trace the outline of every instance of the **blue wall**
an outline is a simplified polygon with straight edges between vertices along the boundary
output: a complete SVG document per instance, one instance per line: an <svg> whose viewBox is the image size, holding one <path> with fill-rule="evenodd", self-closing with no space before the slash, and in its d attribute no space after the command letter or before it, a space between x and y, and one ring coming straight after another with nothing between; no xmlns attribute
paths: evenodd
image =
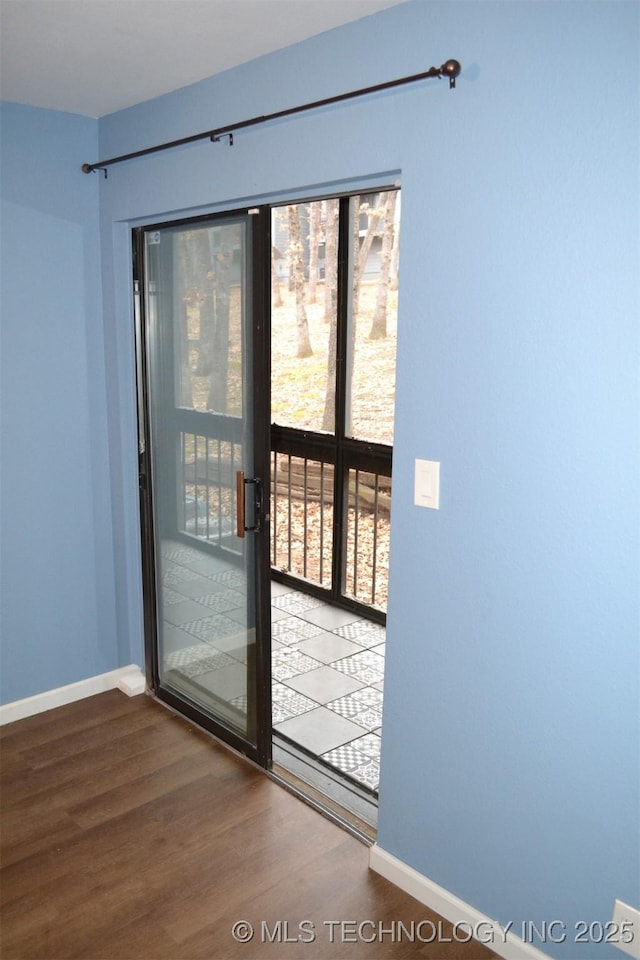
<svg viewBox="0 0 640 960"><path fill-rule="evenodd" d="M114 611L114 576L108 472L97 185L78 170L83 157L97 150L97 121L5 103L2 107L2 618L1 702L6 703L104 672L118 666Z"/></svg>
<svg viewBox="0 0 640 960"><path fill-rule="evenodd" d="M410 2L99 122L100 148L88 141L65 169L63 196L69 211L99 186L105 323L103 345L96 345L89 320L99 286L91 276L84 302L74 298L81 246L71 214L59 255L69 260L70 282L50 267L34 298L29 322L40 333L49 286L56 291L58 329L48 342L57 366L56 408L45 348L37 369L48 374L44 413L23 390L23 378L11 371L9 383L31 407L16 420L15 438L40 436L43 414L55 437L54 467L80 487L74 506L87 530L113 532L116 596L85 565L89 541L79 534L69 564L88 588L81 600L94 656L96 605L116 618L119 663L142 662L129 232L132 223L381 180L402 179L403 211L392 548L379 831L379 845L472 905L502 922L560 920L567 924L567 943L538 945L553 956L614 959L615 947L573 943L575 921L609 920L615 897L639 905L640 497L638 78L639 5L621 2L461 2ZM77 164L422 70L453 55L465 66L455 93L436 80L239 133L234 147L204 143L113 168L108 179L75 176ZM441 460L441 508L437 513L412 506L414 458ZM70 371L65 322L105 355L106 406L88 356ZM90 513L107 509L90 490L105 462L99 432L107 411L111 518ZM41 524L30 515L26 540L15 514L11 542L29 546L28 575L44 562L33 550ZM29 609L25 645L46 653L45 614ZM52 551L70 526L56 515L43 541ZM19 207L16 225L31 240L31 204L8 197ZM42 175L48 205L60 189L52 167ZM28 606L45 578L35 575L21 585ZM75 433L56 414L67 406L76 410ZM88 437L97 444L87 465L79 455ZM56 567L54 584L73 593L63 569ZM33 216L47 236L49 205ZM15 355L20 357L28 333L17 326ZM16 277L25 280L25 260L14 254ZM43 497L42 485L31 479L29 493ZM62 126L50 136L62 152ZM78 396L93 400L79 416ZM65 479L56 483L58 499L65 497Z"/></svg>
<svg viewBox="0 0 640 960"><path fill-rule="evenodd" d="M106 311L118 316L111 348L122 380L112 399L112 419L121 442L118 498L124 530L135 524L134 439L130 306L115 299L127 284L129 257L126 223L347 185L402 176L403 212L392 549L379 832L380 845L478 909L505 923L561 919L568 926L565 945L536 944L565 957L613 957L616 948L573 943L575 921L610 920L614 897L640 903L638 867L639 548L638 49L638 6L624 3L408 3L101 121L101 156L107 156L414 72L453 56L465 67L455 93L442 82L427 83L237 134L234 146L201 144L118 167L101 186ZM411 505L414 458L441 460L441 510L435 513ZM135 623L137 599L131 593L129 619Z"/></svg>

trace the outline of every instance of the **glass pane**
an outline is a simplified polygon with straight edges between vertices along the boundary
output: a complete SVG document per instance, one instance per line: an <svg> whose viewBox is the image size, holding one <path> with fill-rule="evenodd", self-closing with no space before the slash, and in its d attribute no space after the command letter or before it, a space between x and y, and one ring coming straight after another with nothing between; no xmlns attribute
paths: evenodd
<svg viewBox="0 0 640 960"><path fill-rule="evenodd" d="M271 563L274 568L310 581L321 586L331 587L331 575L334 473L334 465L273 452L272 457L271 480Z"/></svg>
<svg viewBox="0 0 640 960"><path fill-rule="evenodd" d="M392 445L395 391L400 203L400 190L351 197L350 201L351 243L351 301L346 423L346 435L354 438Z"/></svg>
<svg viewBox="0 0 640 960"><path fill-rule="evenodd" d="M243 737L255 742L255 707L247 681L255 666L254 539L236 536L236 470L251 476L252 424L243 405L250 401L250 379L244 357L248 356L250 328L246 321L245 264L246 223L242 218L205 226L168 228L146 233L146 307L158 623L158 658L161 683Z"/></svg>
<svg viewBox="0 0 640 960"><path fill-rule="evenodd" d="M239 553L239 542L236 537L236 470L242 462L242 446L215 438L182 433L180 439L182 451L181 461L182 475L182 496L179 505L179 529L183 532Z"/></svg>
<svg viewBox="0 0 640 960"><path fill-rule="evenodd" d="M180 321L176 326L175 375L177 406L241 416L242 394L241 280L243 269L242 228L239 224L183 230L175 234L173 247L175 312Z"/></svg>
<svg viewBox="0 0 640 960"><path fill-rule="evenodd" d="M271 421L284 426L331 433L335 430L336 309L337 295L337 253L339 200L331 199L275 208L272 213L272 380Z"/></svg>
<svg viewBox="0 0 640 960"><path fill-rule="evenodd" d="M390 527L391 477L351 469L348 473L348 495L345 594L359 601L386 610L388 586Z"/></svg>

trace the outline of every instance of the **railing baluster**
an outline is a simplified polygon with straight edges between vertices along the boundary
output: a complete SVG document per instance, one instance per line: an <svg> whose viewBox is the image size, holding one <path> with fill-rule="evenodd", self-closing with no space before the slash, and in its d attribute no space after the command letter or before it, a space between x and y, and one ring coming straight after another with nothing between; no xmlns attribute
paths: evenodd
<svg viewBox="0 0 640 960"><path fill-rule="evenodd" d="M291 572L291 543L292 521L292 481L291 477L292 473L292 458L290 454L288 456L288 545L287 556L288 564L287 569Z"/></svg>
<svg viewBox="0 0 640 960"><path fill-rule="evenodd" d="M185 477L186 469L186 435L183 431L181 434L181 456L182 488L183 494L182 513L181 522L183 526L183 532L186 531L187 505L186 481Z"/></svg>
<svg viewBox="0 0 640 960"><path fill-rule="evenodd" d="M194 472L195 487L194 490L194 535L197 536L197 512L199 496L199 471L198 466L200 451L200 440L203 439L199 436L196 436L195 449Z"/></svg>
<svg viewBox="0 0 640 960"><path fill-rule="evenodd" d="M379 484L379 474L374 474L374 503L373 526L373 544L371 570L371 603L375 605L376 593L376 573L378 526Z"/></svg>
<svg viewBox="0 0 640 960"><path fill-rule="evenodd" d="M325 464L321 461L319 462L320 472L320 531L319 556L319 581L320 585L323 585L323 561L324 539L324 470Z"/></svg>
<svg viewBox="0 0 640 960"><path fill-rule="evenodd" d="M307 566L308 544L307 532L308 524L308 501L307 496L308 460L305 458L303 462L303 509L304 525L303 548L303 576L307 578Z"/></svg>
<svg viewBox="0 0 640 960"><path fill-rule="evenodd" d="M272 567L277 567L277 471L277 452L273 450L271 458L271 513L272 517L271 532L272 541L271 546Z"/></svg>
<svg viewBox="0 0 640 960"><path fill-rule="evenodd" d="M354 501L355 505L354 516L354 548L353 571L353 595L356 599L358 595L358 543L359 521L359 480L360 472L357 468L355 471L355 486Z"/></svg>

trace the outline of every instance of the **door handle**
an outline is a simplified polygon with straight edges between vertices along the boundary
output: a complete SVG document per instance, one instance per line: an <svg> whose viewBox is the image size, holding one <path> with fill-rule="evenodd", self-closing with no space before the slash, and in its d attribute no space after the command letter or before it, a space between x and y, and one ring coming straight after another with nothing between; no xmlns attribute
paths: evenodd
<svg viewBox="0 0 640 960"><path fill-rule="evenodd" d="M263 493L262 480L258 478L246 478L243 471L236 471L236 536L243 539L246 532L260 532L263 513ZM252 485L254 492L254 525L246 526L245 492L247 485Z"/></svg>

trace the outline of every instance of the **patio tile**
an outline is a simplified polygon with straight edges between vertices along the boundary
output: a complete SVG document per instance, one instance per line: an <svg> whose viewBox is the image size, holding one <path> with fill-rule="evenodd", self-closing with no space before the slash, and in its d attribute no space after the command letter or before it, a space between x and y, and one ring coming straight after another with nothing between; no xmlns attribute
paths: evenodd
<svg viewBox="0 0 640 960"><path fill-rule="evenodd" d="M185 597L190 598L195 600L210 595L217 595L222 594L227 590L231 589L228 585L223 583L214 581L207 576L198 576L190 580L176 583L173 588L177 592L182 593ZM241 591L236 591L238 599L235 605L237 606L244 602L244 596Z"/></svg>
<svg viewBox="0 0 640 960"><path fill-rule="evenodd" d="M317 608L320 608L325 606L321 600L295 592L278 595L272 598L271 605L277 609L284 610L292 614L297 614Z"/></svg>
<svg viewBox="0 0 640 960"><path fill-rule="evenodd" d="M283 648L272 654L272 675L274 679L281 680L285 680L313 670L320 666L319 662L314 659L289 648Z"/></svg>
<svg viewBox="0 0 640 960"><path fill-rule="evenodd" d="M311 609L306 610L302 615L304 619L319 626L328 631L334 631L338 628L354 622L359 619L357 614L342 610L338 608L322 604L321 606Z"/></svg>
<svg viewBox="0 0 640 960"><path fill-rule="evenodd" d="M295 592L293 588L284 584L282 584L276 581L272 580L271 583L271 595L272 599L283 595L288 594Z"/></svg>
<svg viewBox="0 0 640 960"><path fill-rule="evenodd" d="M206 691L211 693L220 700L230 703L233 699L246 694L246 667L242 664L232 661L231 663L218 669L195 676L193 680Z"/></svg>
<svg viewBox="0 0 640 960"><path fill-rule="evenodd" d="M370 759L367 763L350 771L350 776L371 789L377 791L379 786L380 770L379 762Z"/></svg>
<svg viewBox="0 0 640 960"><path fill-rule="evenodd" d="M169 623L164 621L162 630L160 651L167 657L172 652L201 646L207 649L209 645L202 643L197 643L194 636Z"/></svg>
<svg viewBox="0 0 640 960"><path fill-rule="evenodd" d="M191 636L191 645L187 647L171 651L166 653L163 659L163 666L165 670L172 669L180 669L193 663L199 660L211 657L215 652L211 646L205 643L194 644Z"/></svg>
<svg viewBox="0 0 640 960"><path fill-rule="evenodd" d="M365 685L370 685L383 680L384 672L384 658L369 651L362 651L362 652L335 662L333 668L350 676L361 681Z"/></svg>
<svg viewBox="0 0 640 960"><path fill-rule="evenodd" d="M338 635L351 640L363 647L370 647L385 641L386 629L382 626L363 619L358 619L353 622L342 625L335 628L334 632Z"/></svg>
<svg viewBox="0 0 640 960"><path fill-rule="evenodd" d="M302 641L315 637L323 632L321 628L316 625L309 623L297 616L287 616L286 619L279 620L272 624L272 636L287 645L297 645Z"/></svg>
<svg viewBox="0 0 640 960"><path fill-rule="evenodd" d="M357 652L361 649L352 642L325 631L321 631L318 635L309 640L305 640L297 644L297 649L306 654L312 656L326 664L328 664Z"/></svg>
<svg viewBox="0 0 640 960"><path fill-rule="evenodd" d="M381 737L373 733L369 733L351 742L349 746L358 750L358 752L365 755L367 759L374 760L379 763L381 748Z"/></svg>
<svg viewBox="0 0 640 960"><path fill-rule="evenodd" d="M328 763L332 766L344 772L349 772L368 763L371 758L366 754L357 749L354 745L358 743L359 739L338 747L322 755L321 759Z"/></svg>
<svg viewBox="0 0 640 960"><path fill-rule="evenodd" d="M318 704L306 697L287 687L282 684L277 683L273 685L272 698L272 712L274 725L317 708Z"/></svg>
<svg viewBox="0 0 640 960"><path fill-rule="evenodd" d="M179 627L187 623L200 619L209 615L210 611L207 607L196 602L182 597L180 602L171 604L164 609L164 617L165 621Z"/></svg>
<svg viewBox="0 0 640 960"><path fill-rule="evenodd" d="M363 685L357 680L339 673L328 666L320 666L320 667L300 675L286 679L287 685L321 704L325 704L357 689ZM366 709L366 705L361 704L362 709Z"/></svg>
<svg viewBox="0 0 640 960"><path fill-rule="evenodd" d="M234 568L232 568L205 574L207 578L215 583L219 583L230 588L246 592L246 578L243 572Z"/></svg>
<svg viewBox="0 0 640 960"><path fill-rule="evenodd" d="M355 691L353 695L355 699L367 705L376 709L382 709L383 697L382 691L376 689L372 687L368 686L356 691Z"/></svg>
<svg viewBox="0 0 640 960"><path fill-rule="evenodd" d="M238 624L222 614L212 614L194 621L181 624L182 629L204 640L213 640L238 633Z"/></svg>
<svg viewBox="0 0 640 960"><path fill-rule="evenodd" d="M182 665L178 669L183 675L192 678L207 674L212 671L217 671L225 667L228 667L236 662L227 654L221 652L207 657L194 659L191 663Z"/></svg>
<svg viewBox="0 0 640 960"><path fill-rule="evenodd" d="M275 729L315 755L320 756L330 750L354 739L363 734L363 730L355 724L341 717L324 707L319 707L301 715L278 724Z"/></svg>
<svg viewBox="0 0 640 960"><path fill-rule="evenodd" d="M344 696L328 702L325 704L329 709L350 720L367 730L371 731L375 728L380 726L382 719L382 710L369 706L355 697L357 692L349 696Z"/></svg>
<svg viewBox="0 0 640 960"><path fill-rule="evenodd" d="M240 591L225 587L215 592L210 592L200 597L194 598L197 602L217 612L227 612L238 608L242 609L246 602L246 596Z"/></svg>

